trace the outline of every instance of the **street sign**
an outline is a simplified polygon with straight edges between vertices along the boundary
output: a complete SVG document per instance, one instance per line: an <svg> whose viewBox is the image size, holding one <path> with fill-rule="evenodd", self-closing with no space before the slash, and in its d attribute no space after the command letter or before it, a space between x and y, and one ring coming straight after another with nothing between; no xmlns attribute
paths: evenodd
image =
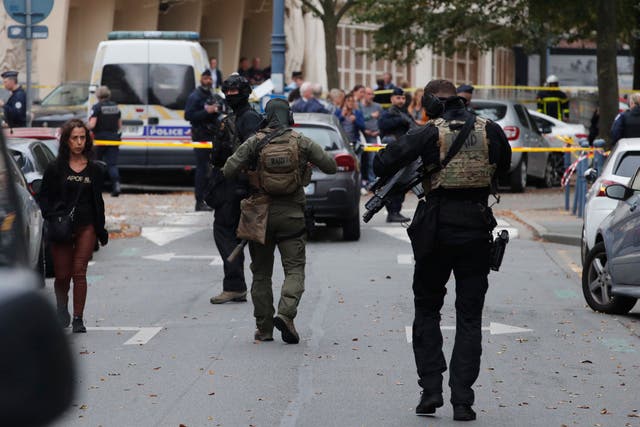
<svg viewBox="0 0 640 427"><path fill-rule="evenodd" d="M20 25L13 25L8 27L7 32L9 39L26 39L27 32L26 30L26 26ZM48 26L32 26L32 39L44 39L48 38Z"/></svg>
<svg viewBox="0 0 640 427"><path fill-rule="evenodd" d="M47 18L53 8L54 0L31 0L31 25L36 24ZM27 23L26 14L26 4L27 0L3 0L4 7L11 18L20 23L25 24Z"/></svg>

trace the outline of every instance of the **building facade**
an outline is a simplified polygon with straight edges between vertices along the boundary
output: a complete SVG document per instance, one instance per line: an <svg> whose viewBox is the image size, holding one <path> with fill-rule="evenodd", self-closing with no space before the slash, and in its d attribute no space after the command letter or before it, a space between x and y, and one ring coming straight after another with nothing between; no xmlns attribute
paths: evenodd
<svg viewBox="0 0 640 427"><path fill-rule="evenodd" d="M33 42L33 66L32 82L40 88L39 97L62 81L88 81L97 44L106 39L109 31L124 30L172 30L195 31L200 32L200 41L211 57L217 57L224 76L236 70L241 57L261 57L263 67L269 65L272 22L272 0L56 0L51 15L40 24L49 26L49 38ZM513 84L514 78L511 50L500 49L484 54L470 51L447 58L424 49L417 64L406 66L371 58L366 51L371 42L375 27L345 22L340 25L337 44L340 84L345 90L357 84L374 85L384 72L390 72L396 84L405 83L409 86L422 86L432 78L447 78L458 84ZM286 0L285 32L287 39L285 80L288 81L292 71L302 70L307 80L321 83L326 91L324 35L321 21L304 10L298 0ZM2 8L0 15L0 70L15 69L21 71L20 80L25 81L25 44L23 40L7 39L6 27L15 24Z"/></svg>

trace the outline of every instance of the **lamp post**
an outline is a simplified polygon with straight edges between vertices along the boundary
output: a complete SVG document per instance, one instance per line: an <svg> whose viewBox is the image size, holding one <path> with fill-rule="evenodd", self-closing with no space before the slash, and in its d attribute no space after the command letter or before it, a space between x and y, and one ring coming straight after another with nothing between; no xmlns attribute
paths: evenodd
<svg viewBox="0 0 640 427"><path fill-rule="evenodd" d="M271 79L274 85L274 93L278 94L282 94L284 90L284 81L285 59L286 41L284 31L284 21L285 15L284 4L284 0L273 0L273 23L271 47Z"/></svg>

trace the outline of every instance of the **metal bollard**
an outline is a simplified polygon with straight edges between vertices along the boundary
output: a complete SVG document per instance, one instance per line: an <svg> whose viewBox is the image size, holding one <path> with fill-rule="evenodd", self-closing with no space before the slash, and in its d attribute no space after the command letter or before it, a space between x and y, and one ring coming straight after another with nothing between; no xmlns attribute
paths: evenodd
<svg viewBox="0 0 640 427"><path fill-rule="evenodd" d="M565 188L565 210L568 211L570 210L570 185L568 182ZM564 169L566 172L567 168L571 165L571 153L569 152L565 152L563 156L564 162Z"/></svg>

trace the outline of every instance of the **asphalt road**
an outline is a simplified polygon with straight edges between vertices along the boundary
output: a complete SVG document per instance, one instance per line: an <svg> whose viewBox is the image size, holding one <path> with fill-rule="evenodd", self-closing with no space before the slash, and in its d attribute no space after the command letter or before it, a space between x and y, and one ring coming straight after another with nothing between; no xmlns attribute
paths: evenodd
<svg viewBox="0 0 640 427"><path fill-rule="evenodd" d="M364 226L360 242L341 242L339 231L323 229L307 247L306 290L295 322L302 338L300 345L285 345L277 334L274 343L253 342L254 323L251 302L212 306L208 299L221 290L222 267L211 234L211 213L192 213L192 198L148 209L138 236L113 240L96 254L89 270L89 288L85 319L90 332L69 336L77 362L78 386L74 404L54 426L454 426L445 375L445 406L433 417L416 417L413 413L419 394L411 345L408 341L413 316L411 250L403 227L384 223L382 214ZM596 314L586 307L580 289L579 248L528 240L529 232L507 217L500 223L518 234L509 245L501 272L492 274L485 308L482 368L476 387L477 426L640 426L639 308L626 317ZM454 294L451 280L442 320L446 355L450 355L454 333ZM277 258L273 290L278 296L283 275ZM52 281L48 281L46 291L53 301Z"/></svg>

